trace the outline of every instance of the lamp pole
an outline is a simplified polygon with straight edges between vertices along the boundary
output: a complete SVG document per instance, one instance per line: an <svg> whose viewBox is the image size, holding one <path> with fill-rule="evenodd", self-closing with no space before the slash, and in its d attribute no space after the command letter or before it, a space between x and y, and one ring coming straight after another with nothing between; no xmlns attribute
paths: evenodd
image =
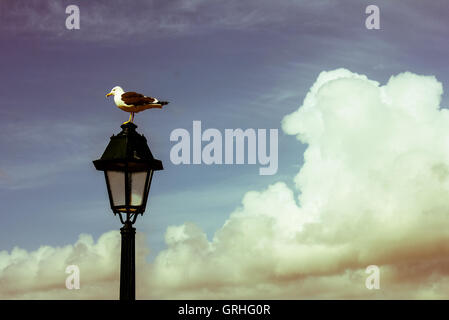
<svg viewBox="0 0 449 320"><path fill-rule="evenodd" d="M120 230L121 236L121 256L120 279L120 300L135 300L135 236L136 230L128 220Z"/></svg>
<svg viewBox="0 0 449 320"><path fill-rule="evenodd" d="M121 125L122 130L118 135L113 135L101 158L93 162L96 169L104 172L109 197L110 205L114 215L118 215L123 225L120 230L121 236L120 290L120 300L126 300L131 301L135 300L135 236L136 230L133 226L139 214L143 215L146 205L154 171L163 170L162 162L154 158L148 146L146 138L134 130L138 127L131 122Z"/></svg>

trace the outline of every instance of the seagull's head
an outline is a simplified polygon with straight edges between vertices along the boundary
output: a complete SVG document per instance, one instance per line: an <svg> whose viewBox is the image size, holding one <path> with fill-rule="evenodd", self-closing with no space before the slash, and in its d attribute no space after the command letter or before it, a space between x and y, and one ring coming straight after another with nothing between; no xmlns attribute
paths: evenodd
<svg viewBox="0 0 449 320"><path fill-rule="evenodd" d="M119 86L115 86L107 95L106 93L106 97L113 95L119 94L124 92L122 88Z"/></svg>

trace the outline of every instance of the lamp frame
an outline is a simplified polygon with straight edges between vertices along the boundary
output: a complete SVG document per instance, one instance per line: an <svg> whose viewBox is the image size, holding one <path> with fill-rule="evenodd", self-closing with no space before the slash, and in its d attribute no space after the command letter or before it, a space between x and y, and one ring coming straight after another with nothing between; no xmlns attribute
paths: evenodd
<svg viewBox="0 0 449 320"><path fill-rule="evenodd" d="M137 125L130 123L126 123L121 126L122 130L119 134L113 135L101 158L93 162L96 169L104 172L108 195L111 209L115 215L119 215L120 220L124 225L126 221L130 221L134 224L139 214L141 215L145 212L154 171L163 170L162 162L154 158L148 146L145 136L136 132ZM125 205L115 205L112 192L111 182L108 176L108 171L115 171L124 173L124 181ZM142 203L137 206L131 204L131 187L130 175L136 172L146 172ZM126 215L124 218L122 214Z"/></svg>

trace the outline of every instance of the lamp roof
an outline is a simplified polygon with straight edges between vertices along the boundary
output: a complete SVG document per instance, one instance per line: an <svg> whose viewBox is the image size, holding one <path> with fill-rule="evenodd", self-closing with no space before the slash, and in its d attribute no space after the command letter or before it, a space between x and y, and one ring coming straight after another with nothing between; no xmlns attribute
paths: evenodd
<svg viewBox="0 0 449 320"><path fill-rule="evenodd" d="M156 170L163 170L162 162L154 158L147 143L147 139L136 131L137 126L129 121L128 123L121 125L122 131L118 134L111 137L109 143L100 159L93 161L94 165L97 170L106 171L104 170L126 171L145 171L149 169Z"/></svg>

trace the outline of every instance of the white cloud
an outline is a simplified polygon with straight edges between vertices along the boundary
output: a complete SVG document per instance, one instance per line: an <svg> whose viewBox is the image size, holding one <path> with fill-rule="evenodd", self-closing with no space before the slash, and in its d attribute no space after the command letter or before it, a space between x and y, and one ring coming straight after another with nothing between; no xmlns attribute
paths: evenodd
<svg viewBox="0 0 449 320"><path fill-rule="evenodd" d="M0 252L0 277L2 285L0 291L0 298L38 299L50 297L54 299L79 297L81 292L84 297L96 298L95 294L90 294L90 290L95 292L95 286L104 282L110 286L117 287L119 265L120 239L116 231L103 234L95 244L90 235L80 235L79 240L73 245L55 248L47 246L41 246L38 250L31 252L15 247L10 253L4 251ZM84 288L78 292L70 291L65 288L65 279L68 275L65 272L66 267L72 264L78 265L81 271L81 284ZM97 298L105 298L112 297L109 292L104 292Z"/></svg>
<svg viewBox="0 0 449 320"><path fill-rule="evenodd" d="M160 254L155 262L154 269L161 274L156 279L171 278L175 275L185 275L181 286L186 289L180 296L193 297L199 294L198 285L220 297L236 295L245 297L264 296L258 285L263 285L279 293L277 297L308 297L308 292L300 288L294 293L281 290L292 283L317 282L316 296L342 297L358 291L366 296L373 295L364 288L364 268L371 264L379 264L388 280L388 274L395 274L385 286L398 286L385 294L391 296L422 297L423 288L432 277L445 278L444 269L435 267L435 259L444 265L444 257L449 251L446 223L449 213L445 210L449 181L447 142L449 122L448 110L438 109L443 87L435 78L405 73L392 77L385 87L361 75L340 69L321 73L299 109L283 119L283 129L308 145L303 166L295 179L300 196L297 205L292 192L284 183L278 183L261 192L250 192L244 197L241 208L233 213L211 242L207 242L199 230L182 226L184 237L167 243L169 248ZM409 279L403 279L397 284L401 272L407 273L409 268L413 270ZM173 228L166 231L168 238L180 229ZM414 287L415 291L400 290L406 286ZM325 285L327 277L334 279Z"/></svg>
<svg viewBox="0 0 449 320"><path fill-rule="evenodd" d="M138 298L448 298L449 240L447 195L449 191L449 110L439 108L443 87L433 76L420 76L407 72L391 77L385 86L344 69L320 73L298 110L283 119L283 129L308 145L304 155L304 164L294 179L299 197L283 182L279 182L262 191L250 191L244 197L241 204L209 241L201 229L190 223L169 227L166 233L167 249L163 250L150 265L143 262L146 253L143 242L139 242ZM41 249L31 253L20 251L0 254L0 280L10 285L0 287L0 295L4 297L34 296L55 298L54 292L47 290L44 284L37 288L29 278L21 275L47 265L63 267L61 261L74 263L90 260L80 271L87 275L84 283L92 287L108 287L117 281L118 235L105 234L115 244L104 248L105 239L99 239L97 244L81 239L74 247ZM365 288L365 268L373 263L381 268L381 291L370 291ZM110 297L102 291L91 289L83 297ZM47 275L42 281L52 290L55 286L56 276ZM66 292L64 297L75 297Z"/></svg>

